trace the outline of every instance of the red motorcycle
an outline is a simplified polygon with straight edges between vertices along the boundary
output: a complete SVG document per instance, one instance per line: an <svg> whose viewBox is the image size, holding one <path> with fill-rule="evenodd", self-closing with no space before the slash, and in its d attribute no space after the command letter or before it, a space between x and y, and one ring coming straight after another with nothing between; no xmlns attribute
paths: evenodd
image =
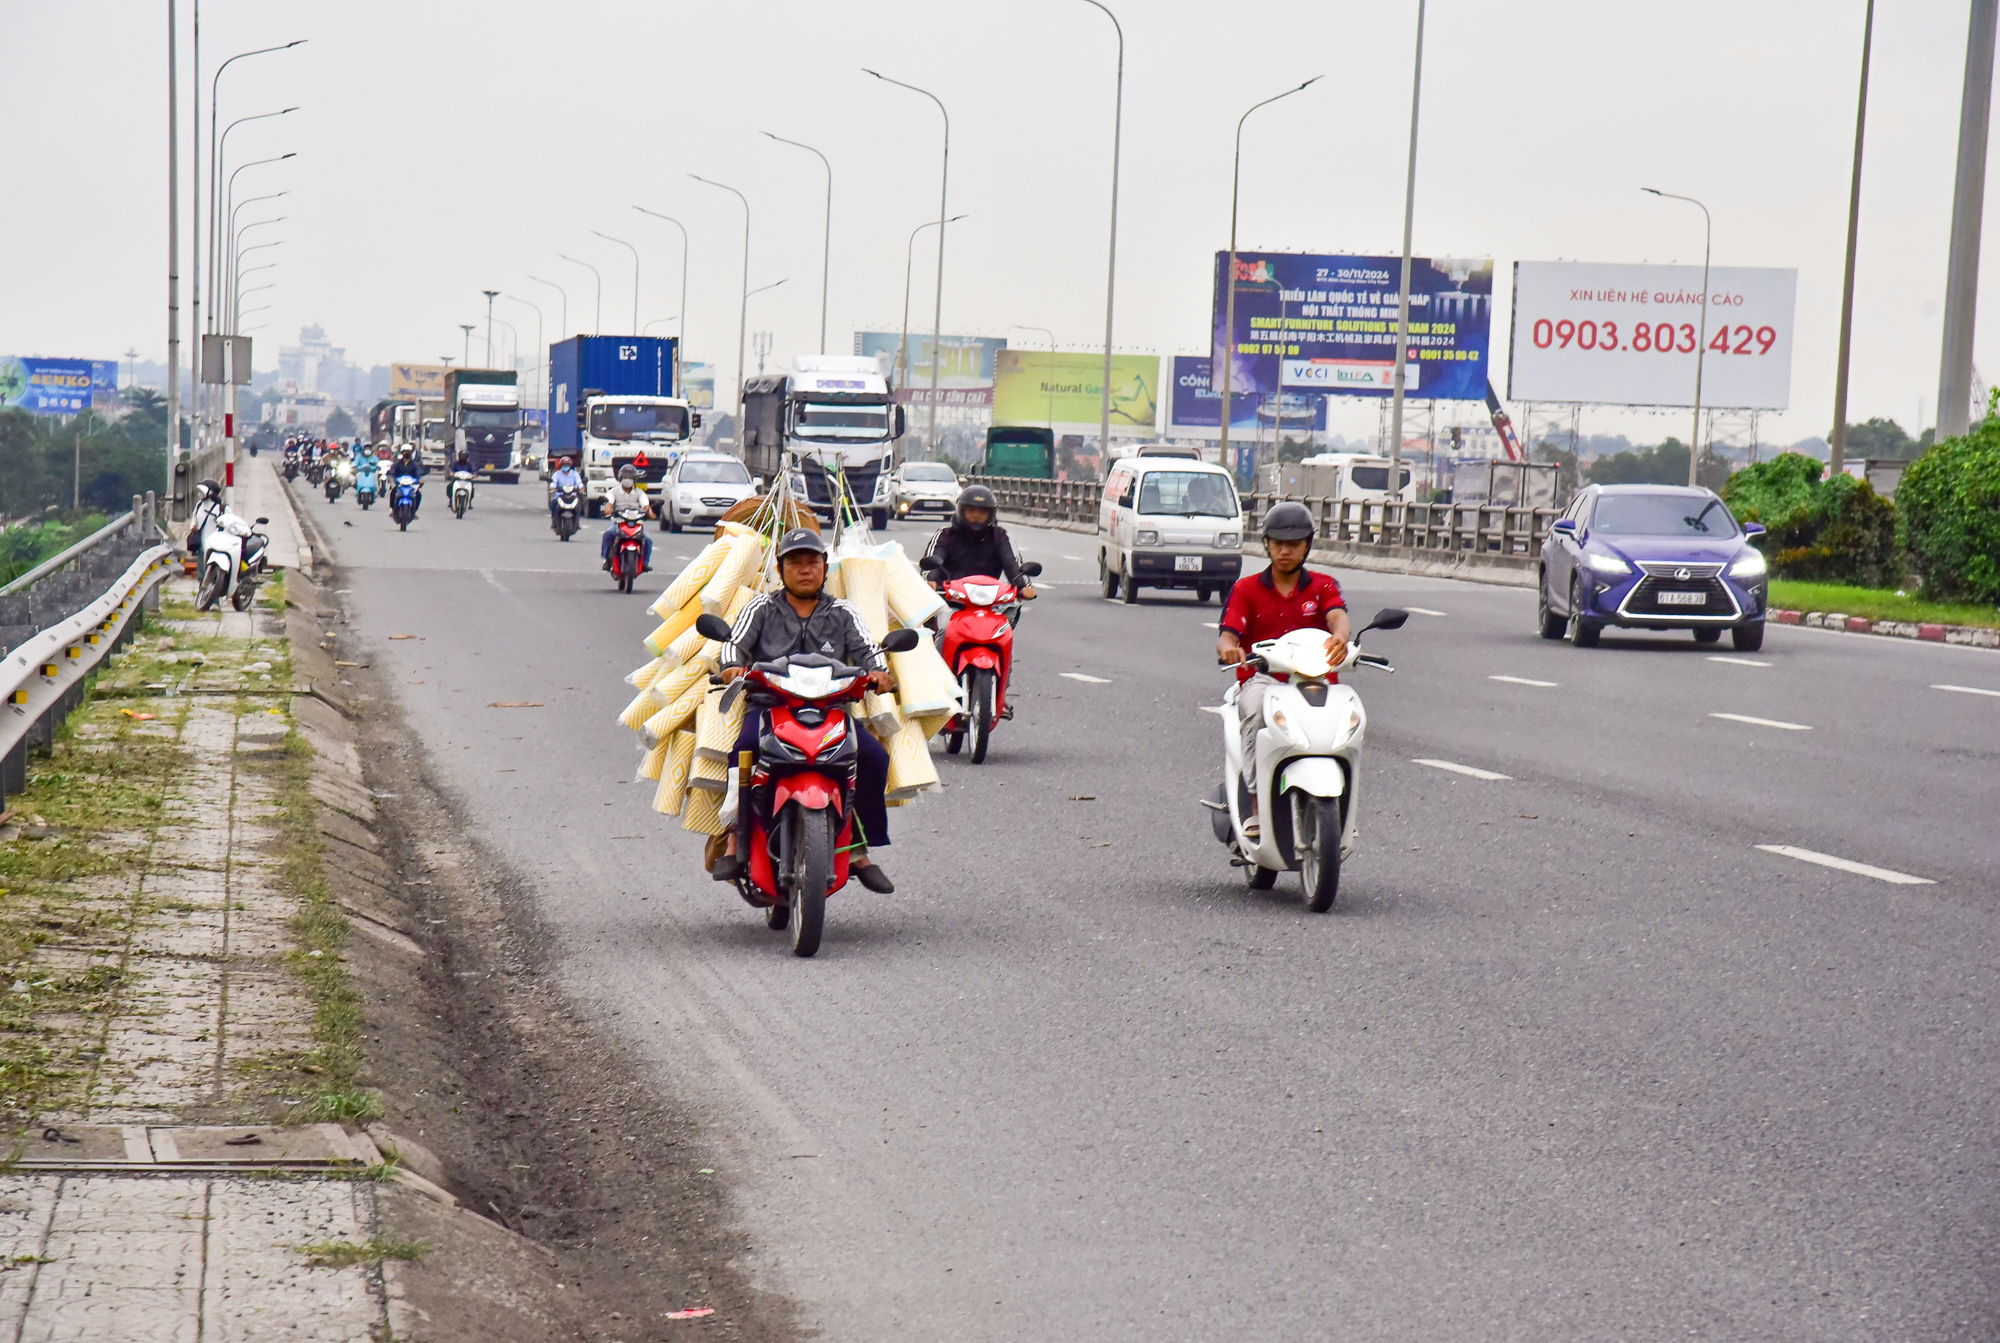
<svg viewBox="0 0 2000 1343"><path fill-rule="evenodd" d="M616 518L617 534L613 541L611 560L614 580L623 594L632 592L636 578L646 570L644 526L645 512L641 508L630 507L620 511Z"/></svg>
<svg viewBox="0 0 2000 1343"><path fill-rule="evenodd" d="M808 958L818 950L823 930L826 898L848 882L853 835L853 799L858 759L854 734L863 730L851 720L847 706L860 701L870 688L866 671L818 654L803 654L754 665L725 693L724 708L733 708L733 695L749 694L746 712L762 715L756 755L746 752L737 762L736 853L745 859L738 889L749 904L766 910L767 926L776 932L791 928L793 954ZM732 630L723 618L704 613L695 624L704 638L727 642ZM881 640L885 652L908 652L920 639L914 630L896 630Z"/></svg>
<svg viewBox="0 0 2000 1343"><path fill-rule="evenodd" d="M1002 579L985 576L967 576L944 583L940 591L953 611L942 633L940 654L963 689L966 712L953 718L945 727L947 753L958 754L969 734L972 744L972 763L984 763L994 723L1013 714L1006 697L1010 677L1014 626L1020 616L1018 591ZM1041 574L1041 564L1030 562L1021 566L1024 575L1031 578ZM928 572L943 567L935 558L927 557L922 567Z"/></svg>

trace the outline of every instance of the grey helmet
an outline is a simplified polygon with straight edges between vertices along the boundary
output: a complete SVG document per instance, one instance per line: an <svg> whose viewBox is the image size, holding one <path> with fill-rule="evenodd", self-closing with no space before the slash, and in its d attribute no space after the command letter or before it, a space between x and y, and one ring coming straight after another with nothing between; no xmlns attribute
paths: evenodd
<svg viewBox="0 0 2000 1343"><path fill-rule="evenodd" d="M1314 538L1317 529L1310 511L1301 503L1294 501L1281 501L1270 508L1263 517L1259 534L1263 540L1293 541Z"/></svg>

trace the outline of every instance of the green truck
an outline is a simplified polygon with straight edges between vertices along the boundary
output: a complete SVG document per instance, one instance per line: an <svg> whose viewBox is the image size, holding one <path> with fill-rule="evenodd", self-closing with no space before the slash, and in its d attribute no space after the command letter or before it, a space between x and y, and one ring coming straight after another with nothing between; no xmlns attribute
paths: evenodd
<svg viewBox="0 0 2000 1343"><path fill-rule="evenodd" d="M1055 436L1050 428L1029 426L995 426L987 429L984 462L980 469L980 475L1033 479L1053 479L1055 475Z"/></svg>

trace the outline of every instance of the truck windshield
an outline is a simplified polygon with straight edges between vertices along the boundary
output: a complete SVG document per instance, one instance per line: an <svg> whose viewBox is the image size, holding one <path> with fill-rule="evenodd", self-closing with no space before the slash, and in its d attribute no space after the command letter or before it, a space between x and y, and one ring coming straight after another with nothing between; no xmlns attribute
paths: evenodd
<svg viewBox="0 0 2000 1343"><path fill-rule="evenodd" d="M731 460L689 460L682 463L679 479L682 484L715 484L746 485L751 481L748 472L741 463Z"/></svg>
<svg viewBox="0 0 2000 1343"><path fill-rule="evenodd" d="M466 408L461 411L461 424L468 429L503 429L511 431L517 428L519 423L519 409L479 408Z"/></svg>
<svg viewBox="0 0 2000 1343"><path fill-rule="evenodd" d="M1351 467L1351 480L1356 488L1371 491L1388 489L1389 470L1387 466L1357 466ZM1407 489L1411 480L1411 470L1405 466L1400 473L1400 480L1402 488Z"/></svg>
<svg viewBox="0 0 2000 1343"><path fill-rule="evenodd" d="M589 428L592 437L613 440L654 439L679 440L687 438L687 409L679 406L614 403L594 406L591 410Z"/></svg>
<svg viewBox="0 0 2000 1343"><path fill-rule="evenodd" d="M1225 475L1207 472L1151 471L1143 474L1138 503L1138 513L1195 516L1235 517L1240 512L1232 485Z"/></svg>
<svg viewBox="0 0 2000 1343"><path fill-rule="evenodd" d="M884 405L831 404L802 401L797 406L794 434L799 438L835 441L883 441L889 437L889 407Z"/></svg>

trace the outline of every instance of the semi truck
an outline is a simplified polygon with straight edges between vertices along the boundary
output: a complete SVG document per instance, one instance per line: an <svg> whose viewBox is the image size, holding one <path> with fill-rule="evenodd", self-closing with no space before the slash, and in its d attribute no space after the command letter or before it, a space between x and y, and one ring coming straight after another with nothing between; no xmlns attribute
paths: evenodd
<svg viewBox="0 0 2000 1343"><path fill-rule="evenodd" d="M751 377L744 383L742 457L752 474L771 482L788 472L797 497L808 503L822 519L832 523L839 508L837 480L844 481L846 502L854 513L867 515L875 530L886 529L890 514L890 478L897 463L895 444L905 433L905 413L876 359L860 356L798 355L787 373Z"/></svg>
<svg viewBox="0 0 2000 1343"><path fill-rule="evenodd" d="M446 433L454 460L459 450L465 451L474 470L484 479L500 483L518 483L516 459L521 411L517 374L511 370L451 369L445 377Z"/></svg>
<svg viewBox="0 0 2000 1343"><path fill-rule="evenodd" d="M701 422L677 386L678 344L675 338L577 336L549 347L550 382L545 467L549 472L565 456L574 457L586 480L588 514L598 516L620 469L630 465L644 484L658 486Z"/></svg>

